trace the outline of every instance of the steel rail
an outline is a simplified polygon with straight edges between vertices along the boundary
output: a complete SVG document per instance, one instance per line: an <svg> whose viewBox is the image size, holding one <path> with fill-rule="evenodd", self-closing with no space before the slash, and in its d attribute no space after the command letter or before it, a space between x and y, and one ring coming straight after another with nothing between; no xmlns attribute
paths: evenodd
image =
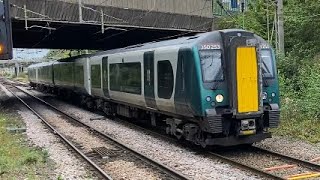
<svg viewBox="0 0 320 180"><path fill-rule="evenodd" d="M253 167L251 167L233 160L229 158L223 156L216 153L205 151L202 153L207 154L210 156L213 156L218 159L224 162L240 168L243 169L248 170L258 175L272 179L278 179L276 180L282 179L280 180L286 179L281 177L280 177L258 169ZM161 138L167 140L173 143L177 143L177 140L173 138L158 133L142 127L134 124L128 123L125 121L120 119L121 123L126 124L124 125L132 126L146 132L158 137L159 135L160 137Z"/></svg>
<svg viewBox="0 0 320 180"><path fill-rule="evenodd" d="M246 165L238 162L226 157L216 153L212 152L205 151L202 153L207 154L210 156L213 156L218 159L224 162L240 168L248 170L258 175L260 175L264 177L267 177L271 179L286 179L279 176L277 176L259 169L252 167ZM157 132L152 131L143 127L136 125L137 124L128 123L125 121L120 119L120 123L130 126L132 126L136 128L146 132L153 135L169 141L173 143L177 143L178 141L175 139L164 135ZM320 167L319 164L318 166ZM193 148L192 150L194 150ZM298 159L297 160L298 162Z"/></svg>
<svg viewBox="0 0 320 180"><path fill-rule="evenodd" d="M79 149L70 141L64 136L60 133L47 121L39 114L32 108L23 100L17 95L12 91L9 89L7 90L10 92L23 104L31 111L47 126L53 131L53 133L57 135L66 143L78 154L86 161L95 169L99 172L99 174L103 176L106 179L111 180L114 179L110 176L95 163L90 159L83 153L82 153L80 149Z"/></svg>
<svg viewBox="0 0 320 180"><path fill-rule="evenodd" d="M299 159L289 156L272 151L262 148L254 146L253 146L249 148L251 149L258 152L259 151L263 153L271 155L294 163L298 165L301 165L307 168L314 170L320 170L320 165L314 163ZM224 161L232 164L249 170L264 176L274 179L285 179L285 178L278 176L274 175L263 170L238 162L220 154L212 152L207 152L211 155Z"/></svg>
<svg viewBox="0 0 320 180"><path fill-rule="evenodd" d="M223 156L216 153L206 151L202 151L203 154L204 152L204 155L214 156L216 158L228 164L238 167L242 169L248 170L258 175L272 179L282 179L280 180L286 179L279 176L277 176L259 169L240 163L229 158ZM125 125L131 126L146 132L153 135L154 136L159 137L163 139L167 140L173 143L177 143L178 141L175 139L153 131L137 125L136 124L128 123L125 121L120 119L120 123L124 124ZM193 150L195 149L190 149Z"/></svg>
<svg viewBox="0 0 320 180"><path fill-rule="evenodd" d="M110 141L111 141L120 147L135 154L139 159L144 161L159 168L163 170L167 173L172 175L179 179L188 180L190 180L190 178L180 173L158 161L152 159L133 149L132 149L123 143L100 131L81 121L77 118L70 115L47 102L33 95L21 88L17 86L13 86L18 89L22 92L34 98L58 112L69 118L69 119L78 123L84 126L90 130L100 135Z"/></svg>
<svg viewBox="0 0 320 180"><path fill-rule="evenodd" d="M267 177L271 179L280 180L284 180L285 178L280 177L264 171L254 167L250 166L244 164L233 160L229 158L219 154L211 152L207 152L209 155L214 156L214 157L219 159L224 162L231 164L240 168L248 170L262 176Z"/></svg>
<svg viewBox="0 0 320 180"><path fill-rule="evenodd" d="M224 162L238 167L242 169L248 170L255 173L255 174L260 175L264 177L267 177L271 179L278 179L276 180L282 179L280 180L286 179L263 171L256 168L251 167L233 160L229 158L223 156L216 153L205 151L203 151L204 155L214 156L216 158ZM152 134L155 136L160 136L160 138L165 139L173 143L177 143L177 140L156 132L150 130L134 124L128 123L122 120L121 119L121 123L122 123L129 126L134 126L134 127L147 132L148 133ZM190 149L193 150L195 149Z"/></svg>
<svg viewBox="0 0 320 180"><path fill-rule="evenodd" d="M320 165L307 161L298 159L297 158L282 154L272 151L262 148L254 146L251 147L251 148L257 151L260 151L264 153L274 155L272 156L277 156L281 158L285 159L289 161L291 161L295 163L303 165L311 169L318 170L320 170Z"/></svg>
<svg viewBox="0 0 320 180"><path fill-rule="evenodd" d="M28 83L24 83L19 81L14 81L6 79L6 81L7 81L12 84L15 83L13 84L18 84L22 86L28 86Z"/></svg>

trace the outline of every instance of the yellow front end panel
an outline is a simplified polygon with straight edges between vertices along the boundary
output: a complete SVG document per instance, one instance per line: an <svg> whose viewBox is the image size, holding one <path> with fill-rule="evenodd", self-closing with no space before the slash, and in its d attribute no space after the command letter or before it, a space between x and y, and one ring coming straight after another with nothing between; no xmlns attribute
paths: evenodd
<svg viewBox="0 0 320 180"><path fill-rule="evenodd" d="M258 104L259 100L258 89L258 74L257 61L256 48L254 47L238 47L237 50L237 63L236 61L237 69L237 86L238 108L238 112L241 113L254 112L258 111L259 106Z"/></svg>

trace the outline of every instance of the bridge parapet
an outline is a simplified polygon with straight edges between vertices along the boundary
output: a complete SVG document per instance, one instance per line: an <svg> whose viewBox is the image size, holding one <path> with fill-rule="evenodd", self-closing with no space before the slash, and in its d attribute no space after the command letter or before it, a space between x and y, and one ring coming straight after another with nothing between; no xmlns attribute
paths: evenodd
<svg viewBox="0 0 320 180"><path fill-rule="evenodd" d="M212 16L212 0L109 0L79 0L63 0L10 0L11 5L11 15L13 19L13 35L14 47L19 48L43 48L66 49L108 49L120 47L156 40L167 37L185 35L185 33L189 35L196 33L209 31L215 29L214 24L215 20Z"/></svg>
<svg viewBox="0 0 320 180"><path fill-rule="evenodd" d="M211 6L209 1L202 0L201 3L197 3L193 0L163 0L159 1L155 0L82 0L82 8L81 9L82 13L80 16L78 0L11 0L12 5L13 3L12 14L13 18L23 20L28 19L26 20L56 21L70 23L90 23L101 24L102 20L107 25L112 26L135 27L162 29L182 30L195 31L201 32L210 30L213 26L212 13L209 18L208 12L212 12L210 8ZM187 1L184 3L181 1Z"/></svg>
<svg viewBox="0 0 320 180"><path fill-rule="evenodd" d="M150 10L158 12L169 13L181 14L186 15L192 15L206 17L212 17L212 0L81 0L83 4L90 5L107 6L123 8L149 11ZM78 0L61 0L63 1L73 3L78 3Z"/></svg>

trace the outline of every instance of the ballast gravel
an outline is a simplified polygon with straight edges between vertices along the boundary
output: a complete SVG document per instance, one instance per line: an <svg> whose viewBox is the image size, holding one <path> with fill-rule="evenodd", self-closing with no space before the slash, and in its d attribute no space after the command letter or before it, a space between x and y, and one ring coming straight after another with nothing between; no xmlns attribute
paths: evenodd
<svg viewBox="0 0 320 180"><path fill-rule="evenodd" d="M124 126L114 121L109 119L97 121L90 121L89 119L93 117L97 117L97 115L82 109L58 100L52 100L53 103L82 120L96 128L114 136L116 138L125 142L139 151L144 153L150 157L159 160L165 164L178 170L180 170L187 175L194 179L254 179L256 177L239 170L212 160L195 154L185 149L177 147L174 145L152 137L133 129ZM320 143L316 144L311 144L303 141L285 137L274 136L273 138L264 140L260 143L256 143L255 146L265 148L280 153L309 161L313 159L319 159L320 155ZM32 91L39 95L44 95L36 91ZM319 164L320 164L320 160L313 162Z"/></svg>
<svg viewBox="0 0 320 180"><path fill-rule="evenodd" d="M256 146L271 150L279 153L291 156L296 158L301 159L308 161L319 159L318 160L313 162L319 164L320 164L320 143L315 144L311 144L307 142L286 137L274 136L273 138L267 139L261 142L262 143L257 143Z"/></svg>
<svg viewBox="0 0 320 180"><path fill-rule="evenodd" d="M200 180L207 179L253 179L260 179L254 175L220 162L211 158L205 157L189 150L165 141L146 134L138 130L129 128L119 123L109 119L94 121L90 121L90 118L97 117L97 114L87 111L61 101L53 100L51 102L57 107L74 116L80 118L78 119L101 131L111 135L118 140L124 143L131 148L178 171L192 179Z"/></svg>
<svg viewBox="0 0 320 180"><path fill-rule="evenodd" d="M127 179L134 180L154 180L161 179L161 177L157 176L153 173L151 173L146 169L137 168L134 162L130 162L122 160L117 160L119 161L114 161L107 164L106 164L104 168L109 172L113 172L113 178L115 179L119 179L123 180ZM129 169L130 169L130 171L126 171Z"/></svg>
<svg viewBox="0 0 320 180"><path fill-rule="evenodd" d="M90 118L97 117L98 115L58 100L51 100L51 102L60 108L74 115L84 122L112 136L138 151L143 153L149 157L159 161L179 171L193 179L259 179L253 175L234 168L230 166L199 155L186 149L178 147L162 140L155 138L137 130L129 128L114 121L108 119L96 121L90 121ZM274 136L272 139L268 139L260 143L255 143L256 146L264 148L301 159L308 160L308 161L320 157L320 143L316 144L310 144L300 140L296 140L285 137ZM63 163L63 165L58 165L66 168L57 168L57 172L65 179L87 179L84 171L76 168L71 169L67 166L72 166L79 165L79 161L74 163ZM115 178L119 179L132 179L130 174L123 173L121 167L126 167L134 169L129 162L115 161L113 163L109 163L106 168L111 170L118 171L119 176ZM50 140L50 138L43 136L41 132L36 132L34 129L29 135L36 144L43 144L39 147L51 146L54 140ZM25 109L18 113L24 116L28 114ZM27 119L36 119L30 112ZM29 126L36 127L35 129L39 129L39 127L29 122ZM151 176L144 176L150 179L159 179ZM38 95L42 95L44 94L34 91L32 92ZM56 157L51 159L59 159L61 152ZM60 158L62 162L67 158ZM63 172L64 169L69 170L69 172ZM45 132L46 128L42 127L42 128ZM65 154L68 154L68 150L66 150ZM320 161L314 163L320 164ZM39 123L41 127L43 125ZM75 160L75 158L70 159Z"/></svg>
<svg viewBox="0 0 320 180"><path fill-rule="evenodd" d="M91 175L85 170L85 164L76 157L71 151L67 149L66 145L62 144L60 140L56 137L42 124L41 120L37 117L29 110L23 106L17 103L18 110L17 111L24 121L26 125L27 129L26 134L31 145L39 147L47 151L50 159L54 162L55 168L54 166L55 171L52 175L51 179L58 179L60 178L68 180L69 179L92 179Z"/></svg>
<svg viewBox="0 0 320 180"><path fill-rule="evenodd" d="M105 147L107 149L112 150L116 150L116 147L105 142L94 135L86 129L82 127L79 127L67 121L59 115L58 115L53 111L47 109L41 105L35 109L43 109L41 113L43 117L61 133L69 139L81 146L81 148L84 153L91 153L93 148ZM144 180L155 179L159 179L158 174L150 169L138 167L140 163L135 163L128 159L123 160L108 162L104 165L106 171L112 178L116 180L125 179L129 178L130 179Z"/></svg>

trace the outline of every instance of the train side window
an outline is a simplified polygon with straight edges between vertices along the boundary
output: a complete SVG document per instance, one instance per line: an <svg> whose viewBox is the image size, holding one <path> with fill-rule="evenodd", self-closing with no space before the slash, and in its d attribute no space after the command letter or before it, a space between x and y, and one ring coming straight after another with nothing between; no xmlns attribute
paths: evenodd
<svg viewBox="0 0 320 180"><path fill-rule="evenodd" d="M172 95L173 91L173 86L174 82L173 71L172 66L169 60L164 60L166 61L158 61L157 67L158 75L158 97L161 98L166 99L170 99Z"/></svg>
<svg viewBox="0 0 320 180"><path fill-rule="evenodd" d="M101 69L100 65L92 65L91 68L91 80L92 88L101 88Z"/></svg>
<svg viewBox="0 0 320 180"><path fill-rule="evenodd" d="M75 68L75 76L76 74L77 78L75 78L75 84L78 85L84 85L84 72L83 67L82 65L78 66L80 65L76 65Z"/></svg>
<svg viewBox="0 0 320 180"><path fill-rule="evenodd" d="M109 73L110 79L110 90L124 92L134 94L141 94L142 90L141 85L142 85L141 78L141 63L139 62L134 62L130 63L124 63L110 64L110 75Z"/></svg>

